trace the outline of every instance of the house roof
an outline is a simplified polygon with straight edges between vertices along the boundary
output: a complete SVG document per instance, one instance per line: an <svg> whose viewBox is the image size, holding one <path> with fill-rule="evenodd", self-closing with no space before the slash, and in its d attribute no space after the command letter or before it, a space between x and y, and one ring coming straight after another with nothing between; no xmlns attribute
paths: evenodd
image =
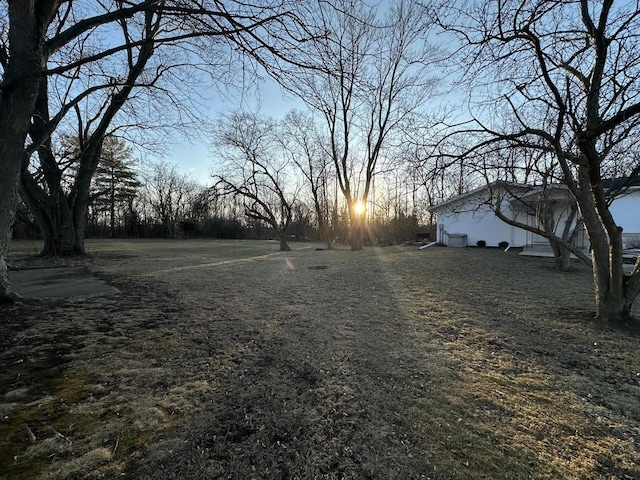
<svg viewBox="0 0 640 480"><path fill-rule="evenodd" d="M490 188L493 188L499 185L505 185L509 187L522 189L524 194L522 198L526 198L539 193L542 189L553 189L567 191L569 187L560 183L544 187L539 185L538 186L508 182L492 182L469 191L449 198L449 199L427 208L428 211L437 213L439 211L453 204L475 196L479 193ZM640 175L633 177L620 177L612 179L603 179L602 184L605 190L614 191L627 189L636 190L640 188Z"/></svg>
<svg viewBox="0 0 640 480"><path fill-rule="evenodd" d="M603 188L610 190L615 190L622 189L630 187L640 187L640 175L637 175L633 177L619 177L611 179L603 179L602 184Z"/></svg>
<svg viewBox="0 0 640 480"><path fill-rule="evenodd" d="M434 212L442 209L442 208L459 201L468 197L471 197L480 192L488 188L486 184L482 186L474 189L464 193L453 196L446 200L437 204L431 206L427 208L427 212L428 211Z"/></svg>
<svg viewBox="0 0 640 480"><path fill-rule="evenodd" d="M512 188L518 188L528 190L537 188L533 186L511 182L499 182L495 181L481 186L464 193L451 197L448 199L435 205L428 207L427 210L432 212L436 212L442 209L467 198L472 198L482 191L498 187L502 185Z"/></svg>

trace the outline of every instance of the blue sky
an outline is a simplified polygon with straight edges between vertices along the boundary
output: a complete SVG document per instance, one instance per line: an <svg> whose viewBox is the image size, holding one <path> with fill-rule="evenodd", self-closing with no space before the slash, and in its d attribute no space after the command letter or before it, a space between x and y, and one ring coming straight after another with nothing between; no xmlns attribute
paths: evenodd
<svg viewBox="0 0 640 480"><path fill-rule="evenodd" d="M210 185L210 174L214 159L212 155L210 146L206 138L202 140L194 136L193 140L186 139L181 142L177 142L172 150L168 152L164 160L176 165L181 172L188 174L194 179L206 186ZM276 82L266 77L260 86L258 91L246 93L243 97L245 103L244 109L256 111L264 115L279 119L284 117L287 112L293 109L306 109L302 101L284 93L282 89ZM220 96L210 102L210 110L208 114L212 121L215 121L216 117L223 113L237 111L240 107L240 101L234 96L225 98Z"/></svg>

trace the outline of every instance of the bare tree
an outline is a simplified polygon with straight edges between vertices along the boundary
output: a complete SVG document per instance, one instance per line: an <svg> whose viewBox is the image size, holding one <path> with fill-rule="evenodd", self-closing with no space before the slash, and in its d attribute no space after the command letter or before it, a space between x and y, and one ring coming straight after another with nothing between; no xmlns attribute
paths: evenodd
<svg viewBox="0 0 640 480"><path fill-rule="evenodd" d="M263 0L259 2L204 0L149 0L102 2L89 4L60 0L9 0L0 4L0 64L3 74L0 90L0 298L7 301L15 298L8 281L5 261L17 199L19 176L24 174L22 188L34 208L46 196L78 206L67 212L48 214L46 206L39 205L38 220L61 220L75 230L67 236L77 238L72 250L76 250L83 239L87 200L86 193L97 164L103 139L114 116L132 96L133 89L139 85L149 61L160 45L171 47L189 40L191 53L211 54L211 44L197 39L215 39L228 45L234 51L249 55L265 66L270 61L286 61L292 49L309 37L307 26L298 20L291 7L301 8L297 2ZM88 130L75 185L67 198L63 198L56 182L61 170L51 160L50 137L69 112L79 113L78 104L89 95L100 93L94 109L84 121L79 133L94 119L94 128ZM79 91L77 85L63 90L65 101L56 114L49 114L50 87L74 78L88 80L98 72L109 81ZM29 180L31 155L35 152L52 181L43 189ZM109 60L119 58L122 53L129 72L122 77L109 75ZM154 70L146 71L152 79L163 74L163 65L160 61ZM110 42L90 42L97 37L110 38ZM112 34L117 27L123 32L120 39Z"/></svg>
<svg viewBox="0 0 640 480"><path fill-rule="evenodd" d="M143 75L156 47L155 38L160 32L163 16L160 12L146 12L139 28L140 37L135 37L133 21L122 19L119 23L122 29L126 50L125 72L122 76L110 78L106 85L100 82L87 89L81 87L81 93L62 103L56 115L50 115L50 76L42 76L29 136L31 142L22 158L20 195L38 221L45 236L42 254L49 255L84 254L84 240L92 179L100 161L104 143L115 117L134 92L135 87L143 85L151 86L158 80L159 73L143 80ZM56 157L51 136L68 111L75 111L77 120L76 154L72 161L60 163ZM88 119L82 112L80 106L87 101L93 90L100 96L95 110ZM66 91L74 91L78 88L74 81L86 83L87 79L76 70L66 86ZM71 166L75 169L69 189L62 188L65 169ZM40 168L34 171L42 173L43 181L38 182L30 165L35 151ZM87 48L86 42L82 42L82 47Z"/></svg>
<svg viewBox="0 0 640 480"><path fill-rule="evenodd" d="M262 118L256 114L246 113L236 113L228 116L220 120L214 134L214 143L223 161L218 173L214 174L215 187L220 193L242 198L246 217L264 222L274 229L280 239L280 251L289 251L286 237L300 189L300 184L278 142L276 123L272 119Z"/></svg>
<svg viewBox="0 0 640 480"><path fill-rule="evenodd" d="M283 148L283 152L289 160L295 164L306 179L305 185L309 190L316 218L317 227L328 248L332 250L334 241L331 234L329 214L328 187L330 179L330 169L332 164L326 149L326 139L321 135L312 115L297 111L290 111L280 125L279 132L279 142Z"/></svg>
<svg viewBox="0 0 640 480"><path fill-rule="evenodd" d="M165 161L148 164L141 175L144 181L141 196L141 202L148 204L155 219L161 224L164 231L163 234L171 238L176 238L180 236L180 223L187 219L195 202L202 190L194 180L190 179L188 175L179 173L175 165L171 165Z"/></svg>
<svg viewBox="0 0 640 480"><path fill-rule="evenodd" d="M428 25L424 11L412 2L401 0L391 2L384 18L364 2L356 0L343 0L330 4L322 4L317 16L322 22L328 36L308 45L306 58L313 57L323 69L280 72L278 79L287 89L299 96L322 118L329 143L329 155L333 163L340 190L348 206L351 229L351 247L355 250L362 248L362 226L364 210L372 184L393 132L401 128L429 97L435 81L428 74L429 49L425 45L424 36Z"/></svg>
<svg viewBox="0 0 640 480"><path fill-rule="evenodd" d="M460 52L466 69L466 78L473 87L472 101L479 99L474 118L475 132L482 135L474 150L491 149L496 142L524 148L535 148L553 155L562 180L575 199L591 243L597 317L605 321L622 322L629 318L632 304L640 292L640 261L629 277L623 274L622 233L611 214L603 177L610 172L621 173L622 148L640 134L640 15L638 2L615 3L611 0L593 3L586 0L562 1L501 1L472 3L462 8L452 5L451 10L440 16L440 22L450 32L457 33L465 45ZM626 163L625 176L632 177L640 173L640 163Z"/></svg>

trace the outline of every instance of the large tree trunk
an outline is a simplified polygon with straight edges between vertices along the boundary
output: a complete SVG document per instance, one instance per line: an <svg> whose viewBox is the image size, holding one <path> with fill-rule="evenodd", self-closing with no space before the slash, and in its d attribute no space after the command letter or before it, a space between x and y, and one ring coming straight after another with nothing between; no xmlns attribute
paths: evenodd
<svg viewBox="0 0 640 480"><path fill-rule="evenodd" d="M77 215L73 208L68 203L68 198L63 194L58 195L58 201L54 201L52 196L45 199L46 203L35 203L32 197L25 193L24 175L21 191L22 198L36 219L44 238L43 245L40 255L46 256L84 255L84 238L83 231L79 230L75 219Z"/></svg>
<svg viewBox="0 0 640 480"><path fill-rule="evenodd" d="M617 323L625 323L630 319L632 305L638 294L636 290L626 285L635 285L637 280L633 280L630 284L625 281L623 265L622 231L615 223L608 208L598 171L593 169L589 171L584 166L578 170L579 189L576 196L580 209L582 218L591 243L592 253L592 263L596 311L596 318L606 322Z"/></svg>
<svg viewBox="0 0 640 480"><path fill-rule="evenodd" d="M62 189L59 175L55 175L50 172L47 176L48 193L37 183L27 168L26 162L23 162L23 166L20 185L20 194L23 201L27 206L37 222L43 235L44 240L42 249L40 254L44 256L62 256L80 254L84 254L84 246L83 239L77 236L78 230L74 218L74 206L69 204L69 199Z"/></svg>
<svg viewBox="0 0 640 480"><path fill-rule="evenodd" d="M40 223L44 236L43 246L40 254L43 256L58 256L81 255L85 254L84 247L84 236L78 236L79 231L74 222L74 213L65 202L61 202L56 205L51 205L51 216L44 223Z"/></svg>
<svg viewBox="0 0 640 480"><path fill-rule="evenodd" d="M640 272L636 272L631 276L625 276L623 272L622 241L620 233L611 237L605 252L601 247L597 247L602 251L593 254L593 272L596 302L596 315L598 319L613 323L624 323L630 321L632 308L640 290L638 288Z"/></svg>
<svg viewBox="0 0 640 480"><path fill-rule="evenodd" d="M33 0L14 0L8 2L9 30L9 47L8 63L5 69L2 88L0 92L0 301L13 301L19 297L12 290L8 277L6 262L11 231L17 205L19 178L25 143L39 88L39 80L44 68L43 36L53 11L57 6L56 2L41 2L36 10Z"/></svg>
<svg viewBox="0 0 640 480"><path fill-rule="evenodd" d="M0 189L4 192L0 197L0 303L8 302L12 302L20 298L12 289L8 276L8 270L5 258L7 258L12 225L15 214L16 204L15 200L17 192L14 186L13 193L4 193L11 191L11 177L5 177L5 172L10 169L3 169L4 165L0 165ZM0 158L5 153L0 146Z"/></svg>
<svg viewBox="0 0 640 480"><path fill-rule="evenodd" d="M278 231L280 245L279 249L281 250L279 251L290 251L291 249L288 244L286 240L286 233L284 232Z"/></svg>
<svg viewBox="0 0 640 480"><path fill-rule="evenodd" d="M64 198L64 200L55 205L52 205L52 213L54 221L46 224L49 225L49 230L45 232L45 237L41 255L46 256L60 256L81 255L85 255L84 240L84 235L85 225L78 225L77 220L78 216L82 217L84 223L86 224L86 211L82 213L78 214L76 205L68 206L68 199Z"/></svg>
<svg viewBox="0 0 640 480"><path fill-rule="evenodd" d="M43 169L48 188L46 191L37 183L27 168L27 162L23 162L20 193L23 200L35 217L40 227L44 237L44 241L41 255L48 256L84 255L85 251L84 245L90 194L90 187L92 176L96 169L101 150L101 140L80 156L80 172L76 177L70 192L65 194L62 184L62 174L55 163L55 159L51 149L51 145L48 140L39 151L42 166L49 165Z"/></svg>
<svg viewBox="0 0 640 480"><path fill-rule="evenodd" d="M0 100L2 107L0 111L0 302L11 302L20 298L12 289L8 277L8 270L6 262L12 231L12 227L15 216L18 193L18 183L20 167L20 159L23 152L23 146L28 124L28 117L24 127L24 133L10 128L11 121L15 118L11 113L13 105L9 104L6 99L7 95L3 94ZM22 142L16 142L15 137L22 134Z"/></svg>

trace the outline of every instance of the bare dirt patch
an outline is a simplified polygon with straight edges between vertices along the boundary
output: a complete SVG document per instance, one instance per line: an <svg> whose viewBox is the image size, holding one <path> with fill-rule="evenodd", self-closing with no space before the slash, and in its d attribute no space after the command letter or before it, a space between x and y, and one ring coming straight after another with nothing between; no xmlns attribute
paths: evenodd
<svg viewBox="0 0 640 480"><path fill-rule="evenodd" d="M580 266L565 274L552 272L550 259L528 258L493 250L399 247L371 248L361 252L316 250L313 244L293 244L294 251L281 254L273 242L96 241L89 244L88 268L120 289L121 295L25 303L0 309L0 478L161 478L306 479L310 478L435 479L640 479L640 353L634 327L612 328L594 322L590 272ZM17 243L12 251L16 260L26 252Z"/></svg>

